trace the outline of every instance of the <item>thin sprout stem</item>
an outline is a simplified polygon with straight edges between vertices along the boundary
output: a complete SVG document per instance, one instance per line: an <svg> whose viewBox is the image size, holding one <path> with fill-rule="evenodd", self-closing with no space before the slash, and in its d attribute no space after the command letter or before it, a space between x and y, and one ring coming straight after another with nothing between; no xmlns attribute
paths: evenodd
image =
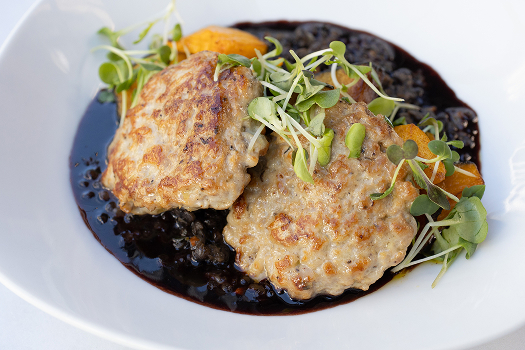
<svg viewBox="0 0 525 350"><path fill-rule="evenodd" d="M307 62L310 59L321 55L327 52L333 51L332 50L328 48L329 49L325 49L314 52L307 55L303 57L300 61L303 63Z"/></svg>
<svg viewBox="0 0 525 350"><path fill-rule="evenodd" d="M435 229L433 227L433 229L429 231L430 225L424 235L419 236L423 238L418 242L416 240L416 243L411 250L410 253L405 260L404 265L403 263L403 268L414 259L417 255L427 243L429 241L433 234Z"/></svg>
<svg viewBox="0 0 525 350"><path fill-rule="evenodd" d="M121 102L122 106L121 111L120 124L118 125L122 126L127 112L127 91L125 90L121 92L121 97L122 95Z"/></svg>
<svg viewBox="0 0 525 350"><path fill-rule="evenodd" d="M297 85L303 74L301 71L294 80L283 105L283 108L286 109L286 107Z"/></svg>
<svg viewBox="0 0 525 350"><path fill-rule="evenodd" d="M314 159L313 155L315 147L314 147L312 143L310 143L309 148L310 160L309 171L310 175L312 175L315 168L315 162L316 156Z"/></svg>
<svg viewBox="0 0 525 350"><path fill-rule="evenodd" d="M281 135L281 132L278 130L272 125L262 118L256 114L254 115L258 118L254 120L256 120L262 123L270 129L280 135ZM293 149L293 145L285 138L282 138L290 145Z"/></svg>
<svg viewBox="0 0 525 350"><path fill-rule="evenodd" d="M343 87L342 86L337 79L336 72L338 64L337 63L333 63L331 66L331 75L332 81L335 87L337 88L341 88ZM342 88L341 90L340 94L349 99L349 100L352 104L357 102L352 98L352 96L347 93L342 91Z"/></svg>
<svg viewBox="0 0 525 350"><path fill-rule="evenodd" d="M260 81L261 85L262 85L271 89L282 94L286 95L287 93L286 91L281 89L274 85L265 81Z"/></svg>
<svg viewBox="0 0 525 350"><path fill-rule="evenodd" d="M446 196L450 198L456 202L459 202L459 198L452 194L444 190L443 191L443 192Z"/></svg>
<svg viewBox="0 0 525 350"><path fill-rule="evenodd" d="M165 23L164 27L163 40L163 45L166 45L168 40L168 35L171 17L171 16L175 9L175 0L172 0L168 5L165 11L165 16L164 14L163 19Z"/></svg>
<svg viewBox="0 0 525 350"><path fill-rule="evenodd" d="M440 140L439 135L439 127L437 122L433 122L434 130L435 140Z"/></svg>
<svg viewBox="0 0 525 350"><path fill-rule="evenodd" d="M318 66L325 62L329 60L332 56L326 56L321 59L309 65L304 68L306 70L310 70L317 67Z"/></svg>
<svg viewBox="0 0 525 350"><path fill-rule="evenodd" d="M123 50L121 51L127 55L146 55L154 54L158 53L154 50Z"/></svg>
<svg viewBox="0 0 525 350"><path fill-rule="evenodd" d="M411 266L428 261L440 257L440 256L448 254L453 251L462 247L459 245L457 245L437 254L433 255L429 257L417 260L412 262L405 266L405 268Z"/></svg>
<svg viewBox="0 0 525 350"><path fill-rule="evenodd" d="M344 92L341 91L341 95L342 95L347 98L349 99L349 100L352 104L357 103L348 93Z"/></svg>
<svg viewBox="0 0 525 350"><path fill-rule="evenodd" d="M399 110L400 108L399 104L396 104L394 109L389 119L392 123L393 121L395 117L395 116Z"/></svg>
<svg viewBox="0 0 525 350"><path fill-rule="evenodd" d="M290 131L298 149L302 149L302 145L293 127L292 127L288 129L290 130Z"/></svg>
<svg viewBox="0 0 525 350"><path fill-rule="evenodd" d="M335 87L338 88L342 88L342 86L337 79L336 74L337 67L338 65L337 63L333 63L331 66L331 75L332 81Z"/></svg>
<svg viewBox="0 0 525 350"><path fill-rule="evenodd" d="M255 52L263 69L261 72L262 77L264 77L264 70L267 70L271 72L275 72L280 71L280 72L289 73L285 70L280 68L273 65L268 62L267 62L266 58L262 55L258 49L255 49Z"/></svg>
<svg viewBox="0 0 525 350"><path fill-rule="evenodd" d="M185 53L187 59L188 58L191 56L191 53L188 48L184 43L183 45L183 49Z"/></svg>
<svg viewBox="0 0 525 350"><path fill-rule="evenodd" d="M433 172L430 180L433 184L435 179L435 178L437 174L437 172L439 168L440 161L437 161L434 166Z"/></svg>
<svg viewBox="0 0 525 350"><path fill-rule="evenodd" d="M141 58L129 57L131 61L133 61L137 63L150 64L157 66L161 68L165 68L165 65L163 65L149 61L146 60Z"/></svg>
<svg viewBox="0 0 525 350"><path fill-rule="evenodd" d="M272 98L272 101L277 102L285 99L286 97L286 95L278 95L280 96L276 96Z"/></svg>
<svg viewBox="0 0 525 350"><path fill-rule="evenodd" d="M297 122L292 118L285 113L288 117L291 124L306 138L312 143L313 143L315 147L319 148L322 146L321 145L317 139L310 134Z"/></svg>
<svg viewBox="0 0 525 350"><path fill-rule="evenodd" d="M448 258L448 254L446 254L444 259L442 268L436 278L433 282L431 286L433 289L437 284L438 282L447 270L448 268L448 262L447 264Z"/></svg>
<svg viewBox="0 0 525 350"><path fill-rule="evenodd" d="M397 113L401 108L410 109L420 109L420 107L419 106L407 103L403 103L395 102L395 107L390 117L390 120L392 123Z"/></svg>
<svg viewBox="0 0 525 350"><path fill-rule="evenodd" d="M434 163L442 160L446 158L444 158L440 156L437 157L432 159L428 159L422 158L418 156L417 156L413 159L415 160L426 163Z"/></svg>
<svg viewBox="0 0 525 350"><path fill-rule="evenodd" d="M396 168L391 182L391 186L393 186L400 170L402 166L404 163L405 159L402 159Z"/></svg>
<svg viewBox="0 0 525 350"><path fill-rule="evenodd" d="M413 258L421 249L423 245L421 245L422 242L425 238L429 229L430 229L430 223L427 223L422 230L416 241L409 252L401 263L392 269L392 272L397 272L403 269L407 263L409 263Z"/></svg>
<svg viewBox="0 0 525 350"><path fill-rule="evenodd" d="M396 103L400 108L411 109L420 109L420 106L419 106L412 104L406 103L402 103L396 102Z"/></svg>
<svg viewBox="0 0 525 350"><path fill-rule="evenodd" d="M252 149L255 143L263 129L264 129L265 125L263 124L261 124L258 129L257 129L250 142L247 151L248 153L251 152Z"/></svg>
<svg viewBox="0 0 525 350"><path fill-rule="evenodd" d="M476 175L472 173L455 166L454 165L455 171L456 171L463 174L468 176L471 177L477 177Z"/></svg>
<svg viewBox="0 0 525 350"><path fill-rule="evenodd" d="M404 101L403 99L399 98L390 97L380 92L375 85L373 85L367 77L362 73L353 65L351 64L343 57L340 61L354 71L373 91L381 97L382 97L389 100L396 101Z"/></svg>

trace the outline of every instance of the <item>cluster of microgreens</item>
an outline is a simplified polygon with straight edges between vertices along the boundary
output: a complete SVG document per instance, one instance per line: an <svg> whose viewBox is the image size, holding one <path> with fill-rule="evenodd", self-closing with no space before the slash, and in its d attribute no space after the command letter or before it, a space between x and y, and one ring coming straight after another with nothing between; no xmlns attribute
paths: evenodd
<svg viewBox="0 0 525 350"><path fill-rule="evenodd" d="M132 89L131 107L135 106L142 89L151 76L173 63L177 63L178 57L177 46L174 42L171 48L168 44L170 34L175 43L182 37L181 20L176 11L175 0L171 0L165 11L156 19L117 31L113 31L106 26L97 32L109 39L111 45L103 45L95 47L92 51L103 49L109 51L107 56L109 61L102 64L99 68L100 80L109 85L109 89L113 89L116 94ZM119 42L120 37L142 27L146 26L140 33L137 40L132 43L137 45L144 39L154 25L162 21L164 22L164 31L162 36L158 34L154 35L148 50L125 50ZM128 104L127 93L122 93L121 109L120 113L122 122L126 114ZM111 101L115 98L113 93L109 92L98 96L105 101ZM171 29L171 19L174 14L178 18L178 23Z"/></svg>
<svg viewBox="0 0 525 350"><path fill-rule="evenodd" d="M395 182L401 168L406 160L412 172L413 180L427 193L418 196L411 206L410 213L414 216L426 215L428 221L402 263L396 266L392 271L397 272L409 266L433 259L441 259L443 263L441 271L432 285L434 287L462 249L466 250L467 260L473 254L478 244L485 239L487 232L486 211L480 201L485 189L484 184L464 189L461 199L433 184L440 162L444 164L447 177L457 171L469 176L474 175L453 165L459 160L459 154L449 147L463 148L463 141L447 141L445 133L440 140L439 135L442 123L432 118L425 117L419 125L427 127L425 129L434 131L435 140L429 142L428 146L430 150L436 157L432 159L425 159L418 157L418 145L412 140L407 140L402 147L395 145L390 146L387 150L387 155L390 161L397 165L390 187L383 193L377 193L371 194L371 200L379 200L389 195L393 190ZM416 261L412 261L428 242L433 235L436 239L432 247L433 255ZM435 222L431 216L440 209L450 210L450 204L447 197L457 202L453 209L445 219ZM423 170L429 166L426 164L434 164L432 175L429 179ZM448 227L440 232L439 227Z"/></svg>
<svg viewBox="0 0 525 350"><path fill-rule="evenodd" d="M384 92L376 72L371 65L360 66L349 63L345 57L346 45L338 41L332 42L329 48L312 53L300 59L292 49L290 53L295 62L290 62L279 56L282 52L282 46L279 41L271 37L265 38L275 46L274 50L263 55L256 49L256 57L251 59L238 55L219 55L214 78L218 80L220 73L224 70L236 66L250 67L255 73L265 89L265 96L254 99L248 107L248 115L261 123L249 144L248 151L252 148L255 141L266 126L285 140L293 148L292 161L294 170L299 178L313 184L312 176L317 162L325 167L330 160L331 146L335 133L324 125L324 109L332 107L342 98L350 103L356 103L347 92L350 87L362 80L380 96L368 105L374 113L380 113L390 108L384 115L391 116L394 110L411 105L399 103L402 99L387 96ZM358 158L365 133L364 126L359 125L346 135L345 142L350 151L349 157ZM332 65L332 77L335 87L315 79L313 74L321 64ZM336 79L335 70L339 65L352 80L348 85L340 84ZM299 137L301 134L309 143L308 151L304 149ZM368 72L379 88L368 79ZM290 103L293 96L296 101ZM317 113L313 115L315 109Z"/></svg>
<svg viewBox="0 0 525 350"><path fill-rule="evenodd" d="M377 115L381 114L390 125L406 124L404 118L394 119L400 108L419 109L414 105L403 103L402 99L386 96L378 75L372 65L354 65L348 62L344 56L346 49L345 43L333 41L329 48L312 53L300 58L291 50L295 63L278 56L282 53L282 45L275 38L265 38L276 46L274 50L263 55L256 49L257 57L251 59L235 54L219 54L214 78L216 82L221 72L232 67L241 66L251 68L265 88L265 96L254 99L248 106L248 115L261 123L248 146L249 152L265 126L284 139L294 151L292 156L293 168L299 178L313 184L312 175L317 161L322 166L329 164L334 131L324 126L324 109L333 107L341 98L349 103L356 103L347 90L362 80L379 96L368 104L368 109ZM484 184L464 189L461 199L433 184L440 162L444 163L447 177L457 171L469 176L474 175L453 165L459 160L459 154L449 147L463 148L462 141L448 141L445 134L439 138L443 123L427 116L419 125L434 133L435 139L427 145L436 157L430 160L418 157L418 145L409 139L402 146L392 145L387 150L388 159L397 166L389 188L383 193L370 194L372 200L381 200L393 191L397 177L404 162L409 164L414 181L427 192L417 197L409 210L413 216L424 215L429 219L404 260L391 271L397 272L406 267L433 259L441 259L444 265L432 286L436 284L462 249L466 249L466 259L470 258L478 245L485 239L487 232L486 211L480 201L485 189ZM116 31L104 27L97 32L108 38L111 45L96 46L93 50L108 49L108 61L99 66L99 76L113 91L98 95L103 102L114 101L114 93L120 93L132 89L131 107L135 106L141 90L152 75L178 61L177 42L182 37L181 20L175 9L175 0L171 0L163 15L153 20ZM154 34L148 50L125 50L118 41L120 37L146 25L133 44L138 44L144 39L154 25L164 20L164 35ZM359 158L366 131L362 124L355 122L346 134L345 143L349 150L349 158ZM315 80L313 73L322 64L331 65L331 76L334 86ZM444 220L435 222L431 216L440 208L450 210L450 204L447 197L458 203ZM412 261L432 237L436 237L431 250L435 254L416 261ZM352 81L348 85L340 84L335 73L340 66ZM127 93L122 93L121 124L126 114ZM428 178L424 171L428 164L434 164L432 176ZM308 153L303 147L299 138L301 134L309 143ZM170 31L170 20L173 14L178 18L178 22ZM174 42L171 48L168 42L170 33ZM312 115L315 106L319 107L316 115ZM295 93L295 103L290 102ZM368 73L376 84L369 80Z"/></svg>

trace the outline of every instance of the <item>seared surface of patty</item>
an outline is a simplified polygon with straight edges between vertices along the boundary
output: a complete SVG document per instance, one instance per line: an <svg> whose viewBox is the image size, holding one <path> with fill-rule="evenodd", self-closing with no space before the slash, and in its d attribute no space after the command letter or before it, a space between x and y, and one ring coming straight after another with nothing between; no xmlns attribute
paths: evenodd
<svg viewBox="0 0 525 350"><path fill-rule="evenodd" d="M368 289L370 285L380 278L386 269L401 262L412 239L416 233L416 222L409 212L409 207L419 192L405 179L407 172L399 175L393 193L382 200L372 201L369 194L384 191L389 187L395 168L386 155L386 149L393 144L401 145L402 141L382 116L375 116L367 110L364 103L350 104L340 102L326 111L325 125L335 131L330 162L325 168L317 166L313 176L314 184L305 183L294 174L291 160L292 149L277 135L270 145L268 153L254 170L252 180L230 211L224 234L225 239L237 252L236 263L255 280L269 279L278 289L286 289L291 298L308 299L318 294L338 295L348 288ZM349 152L344 143L345 136L351 125L358 122L367 127L361 155L357 160L347 158Z"/></svg>
<svg viewBox="0 0 525 350"><path fill-rule="evenodd" d="M260 136L251 151L247 153L247 147L257 127L254 121L247 117L247 107L250 101L262 94L262 87L249 68L237 67L226 70L220 74L218 83L213 80L218 53L204 51L194 55L177 65L168 67L151 78L143 89L138 104L128 112L123 124L119 128L109 148L108 166L102 177L103 184L115 194L123 211L136 214L153 214L180 207L190 210L205 208L224 209L230 207L251 179L245 168L256 166L260 155L266 151L268 144L264 135Z"/></svg>

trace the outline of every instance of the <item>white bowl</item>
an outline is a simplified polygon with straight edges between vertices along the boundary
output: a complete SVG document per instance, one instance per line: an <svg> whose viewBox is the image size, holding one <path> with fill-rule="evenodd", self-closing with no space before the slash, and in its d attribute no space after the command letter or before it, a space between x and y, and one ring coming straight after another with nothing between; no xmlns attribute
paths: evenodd
<svg viewBox="0 0 525 350"><path fill-rule="evenodd" d="M208 24L228 25L239 21L288 20L324 20L372 32L397 44L436 69L461 98L478 112L481 130L483 174L487 184L484 202L489 214L489 236L470 261L459 258L434 290L429 287L441 267L430 264L417 268L403 278L394 280L378 291L347 305L299 316L281 317L259 317L235 314L204 307L167 294L143 281L125 268L98 243L82 221L70 188L68 158L78 123L87 105L101 86L96 72L104 54L89 52L100 40L95 33L102 26L124 27L149 17L164 8L166 1L114 0L43 0L35 7L0 53L0 147L0 282L31 303L56 317L95 334L131 347L145 349L208 349L275 348L298 349L338 348L395 349L448 349L472 346L509 332L525 323L525 261L521 257L525 236L520 220L525 213L525 124L521 102L525 100L525 31L518 16L525 9L518 1L470 4L454 1L442 1L434 5L405 1L388 1L353 3L346 0L325 2L311 1L179 0L179 10L186 23L186 34Z"/></svg>

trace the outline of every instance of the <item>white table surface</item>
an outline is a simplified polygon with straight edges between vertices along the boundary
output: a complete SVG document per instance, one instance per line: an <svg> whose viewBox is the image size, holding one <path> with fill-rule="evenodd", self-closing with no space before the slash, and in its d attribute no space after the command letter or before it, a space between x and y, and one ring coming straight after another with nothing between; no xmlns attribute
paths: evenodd
<svg viewBox="0 0 525 350"><path fill-rule="evenodd" d="M128 350L128 348L97 337L67 324L49 315L26 302L5 287L0 283L0 349L15 350L38 350L42 349L65 350ZM34 0L0 0L0 46L5 41L10 33L24 14L33 4ZM470 349L471 350L500 350L525 349L525 326L509 334L486 344Z"/></svg>

